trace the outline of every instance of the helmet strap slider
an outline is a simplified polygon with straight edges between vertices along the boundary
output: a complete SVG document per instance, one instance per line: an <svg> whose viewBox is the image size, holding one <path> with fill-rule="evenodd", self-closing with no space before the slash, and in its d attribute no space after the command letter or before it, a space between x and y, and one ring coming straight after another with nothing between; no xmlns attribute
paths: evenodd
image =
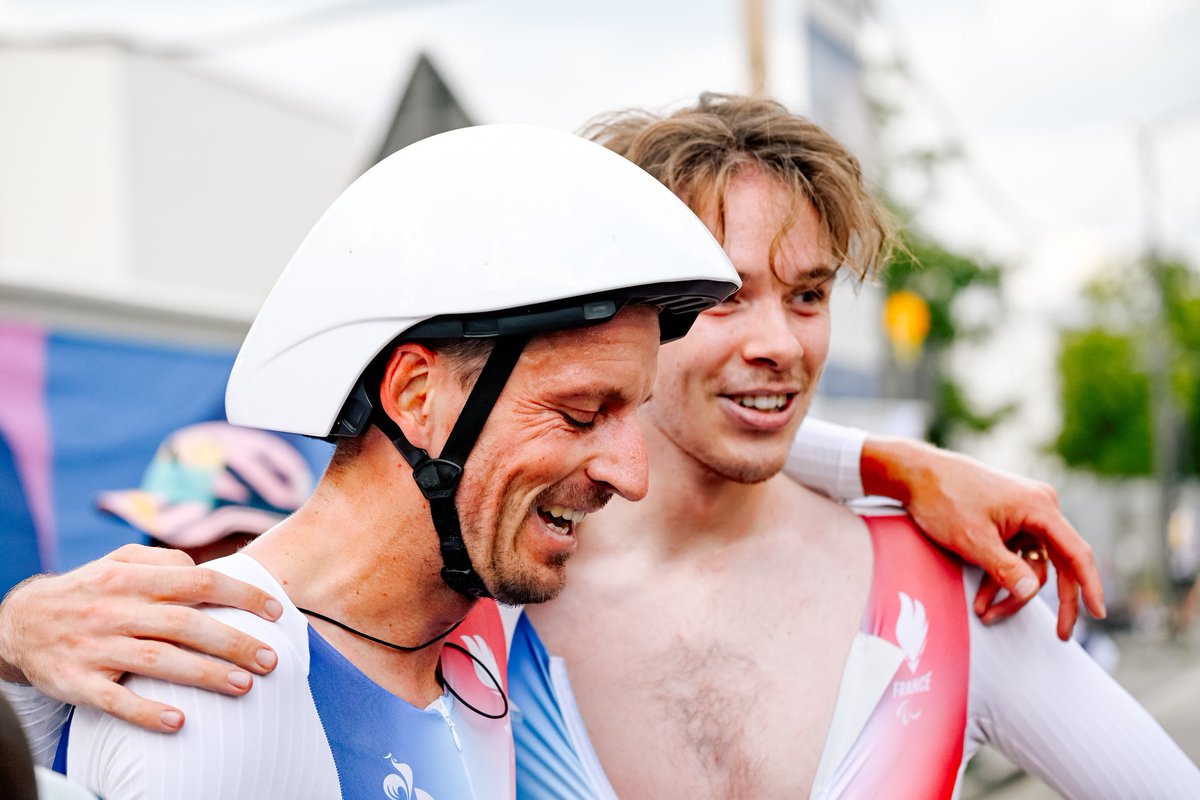
<svg viewBox="0 0 1200 800"><path fill-rule="evenodd" d="M425 497L430 501L448 499L453 497L462 474L462 467L455 463L441 459L434 459L427 456L412 468L415 481Z"/></svg>

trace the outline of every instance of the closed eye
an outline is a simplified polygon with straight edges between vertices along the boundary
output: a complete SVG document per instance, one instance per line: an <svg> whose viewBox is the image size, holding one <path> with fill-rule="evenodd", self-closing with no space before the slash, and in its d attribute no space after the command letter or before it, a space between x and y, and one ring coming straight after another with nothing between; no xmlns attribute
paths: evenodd
<svg viewBox="0 0 1200 800"><path fill-rule="evenodd" d="M565 412L559 412L568 425L574 428L581 429L589 429L593 427L595 423L594 417L592 420L581 420L576 418Z"/></svg>

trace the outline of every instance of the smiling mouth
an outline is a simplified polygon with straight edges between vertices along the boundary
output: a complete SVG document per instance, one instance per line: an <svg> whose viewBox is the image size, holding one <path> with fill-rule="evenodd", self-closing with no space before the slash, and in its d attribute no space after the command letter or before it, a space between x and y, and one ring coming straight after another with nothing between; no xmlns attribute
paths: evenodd
<svg viewBox="0 0 1200 800"><path fill-rule="evenodd" d="M725 395L726 398L745 408L771 413L781 412L789 408L795 396L794 392L784 394L746 395Z"/></svg>
<svg viewBox="0 0 1200 800"><path fill-rule="evenodd" d="M573 535L575 526L586 518L588 513L584 510L557 505L537 506L537 514L543 523L554 530L565 535Z"/></svg>

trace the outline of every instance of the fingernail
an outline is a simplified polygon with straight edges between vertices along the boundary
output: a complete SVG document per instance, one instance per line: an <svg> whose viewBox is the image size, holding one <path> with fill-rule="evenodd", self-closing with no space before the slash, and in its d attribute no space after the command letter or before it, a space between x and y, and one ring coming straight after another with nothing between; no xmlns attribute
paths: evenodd
<svg viewBox="0 0 1200 800"><path fill-rule="evenodd" d="M269 649L263 648L256 651L256 661L261 668L268 670L273 669L277 662L277 657L274 651Z"/></svg>
<svg viewBox="0 0 1200 800"><path fill-rule="evenodd" d="M1099 618L1102 619L1106 618L1107 614L1106 606L1102 600L1099 609Z"/></svg>
<svg viewBox="0 0 1200 800"><path fill-rule="evenodd" d="M241 670L234 670L229 673L228 678L230 684L239 689L245 689L249 687L252 679L249 673Z"/></svg>
<svg viewBox="0 0 1200 800"><path fill-rule="evenodd" d="M1017 596L1023 599L1030 597L1035 594L1038 588L1038 583L1033 577L1025 577L1019 581L1015 588Z"/></svg>
<svg viewBox="0 0 1200 800"><path fill-rule="evenodd" d="M162 724L169 728L176 729L180 727L182 723L182 715L179 711L168 710L161 713L160 718Z"/></svg>
<svg viewBox="0 0 1200 800"><path fill-rule="evenodd" d="M272 620L276 620L282 615L283 611L281 603L273 598L266 600L264 608L267 614Z"/></svg>

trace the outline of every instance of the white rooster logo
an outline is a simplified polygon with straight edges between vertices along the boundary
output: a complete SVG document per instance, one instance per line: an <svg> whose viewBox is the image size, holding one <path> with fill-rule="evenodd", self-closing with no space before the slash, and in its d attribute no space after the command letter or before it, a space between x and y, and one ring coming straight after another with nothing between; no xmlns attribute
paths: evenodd
<svg viewBox="0 0 1200 800"><path fill-rule="evenodd" d="M390 762L396 774L390 774L384 779L383 786L384 792L390 800L435 800L428 792L415 786L412 768L407 764L396 761L390 753L385 756Z"/></svg>
<svg viewBox="0 0 1200 800"><path fill-rule="evenodd" d="M496 658L483 636L477 635L462 635L461 639L472 656L475 675L482 685L489 688L495 688L500 675L500 670Z"/></svg>
<svg viewBox="0 0 1200 800"><path fill-rule="evenodd" d="M924 605L919 600L915 600L903 592L899 592L901 609L896 625L896 640L904 652L909 669L915 673L924 650L928 631L928 622Z"/></svg>

